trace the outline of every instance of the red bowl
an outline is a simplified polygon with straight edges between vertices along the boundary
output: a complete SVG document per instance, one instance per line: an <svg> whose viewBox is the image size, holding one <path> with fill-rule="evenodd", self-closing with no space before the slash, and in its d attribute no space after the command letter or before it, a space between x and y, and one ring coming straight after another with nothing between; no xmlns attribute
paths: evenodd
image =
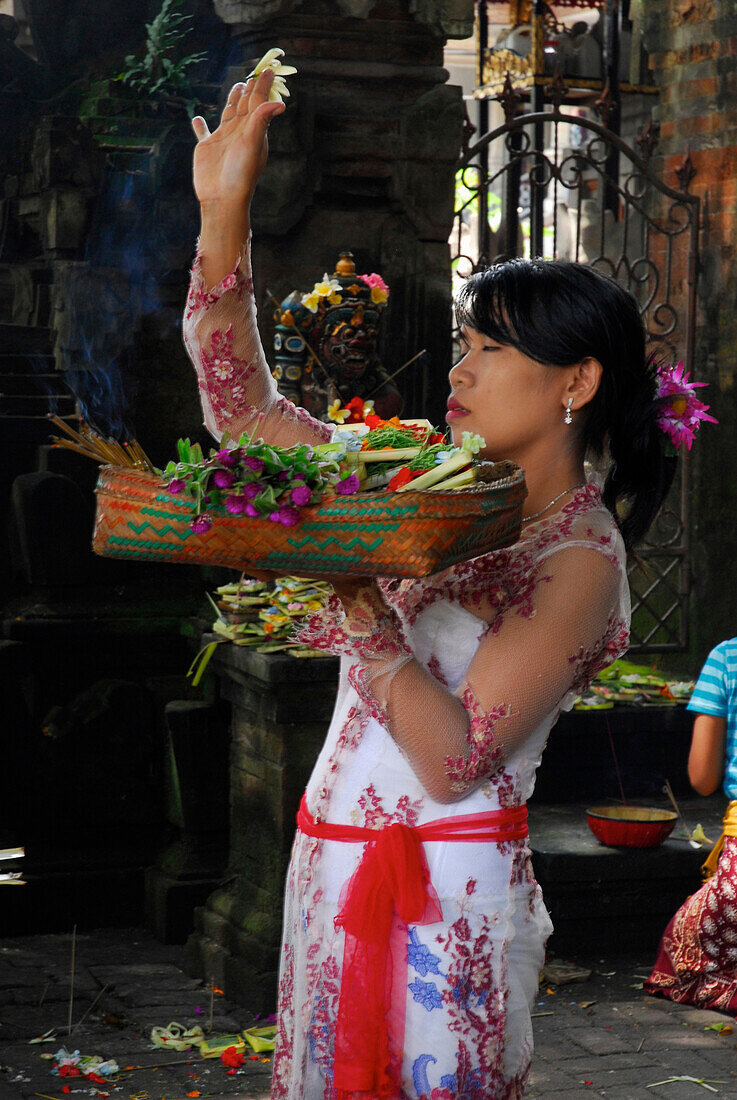
<svg viewBox="0 0 737 1100"><path fill-rule="evenodd" d="M591 830L600 842L608 846L641 848L658 846L670 835L678 818L674 811L626 805L622 806L593 807L587 810L587 821Z"/></svg>

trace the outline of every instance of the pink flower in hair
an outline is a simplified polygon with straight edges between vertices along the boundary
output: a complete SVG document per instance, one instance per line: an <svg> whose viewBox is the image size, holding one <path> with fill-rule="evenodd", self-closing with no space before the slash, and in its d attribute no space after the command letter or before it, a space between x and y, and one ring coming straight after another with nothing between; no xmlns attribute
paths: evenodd
<svg viewBox="0 0 737 1100"><path fill-rule="evenodd" d="M687 449L691 449L696 432L703 421L719 423L714 417L708 414L709 405L705 405L697 399L694 392L696 388L704 386L708 383L689 382L689 373L684 370L684 365L681 360L675 367L668 363L658 365L657 370L658 390L657 395L660 402L657 419L658 427L667 434L675 450L685 442Z"/></svg>

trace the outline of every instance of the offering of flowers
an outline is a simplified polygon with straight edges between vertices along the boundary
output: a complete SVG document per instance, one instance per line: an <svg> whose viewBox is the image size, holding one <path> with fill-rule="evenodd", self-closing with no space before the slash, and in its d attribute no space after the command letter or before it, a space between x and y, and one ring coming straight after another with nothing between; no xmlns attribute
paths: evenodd
<svg viewBox="0 0 737 1100"><path fill-rule="evenodd" d="M618 659L596 676L585 694L577 699L574 707L578 710L595 710L610 709L616 704L645 706L687 704L695 685L694 681L682 681L667 677L651 667Z"/></svg>
<svg viewBox="0 0 737 1100"><path fill-rule="evenodd" d="M195 510L192 527L196 533L205 533L212 525L211 513L223 509L230 514L253 518L260 517L290 527L298 523L301 509L320 501L326 489L332 488L339 494L348 495L358 490L358 480L351 471L344 472L340 464L346 451L326 445L319 447L302 444L289 448L278 448L244 434L236 443L224 437L218 450L211 450L209 458L205 460L200 446L184 439L178 442L178 461L169 463L163 472L170 492L194 498Z"/></svg>
<svg viewBox="0 0 737 1100"><path fill-rule="evenodd" d="M244 434L236 443L224 436L219 449L212 449L206 460L200 446L187 440L178 441L178 461L169 463L163 472L170 493L194 499L195 507L191 527L196 534L204 534L212 527L213 514L224 511L231 515L265 519L290 527L298 524L302 508L319 503L327 491L343 496L386 487L393 491L461 489L486 478L494 464L479 462L476 457L486 444L482 437L465 432L461 447L454 447L425 420L400 421L396 416L388 422L371 413L354 430L338 429L332 443L315 445L301 444L288 448L278 448Z"/></svg>
<svg viewBox="0 0 737 1100"><path fill-rule="evenodd" d="M333 590L328 582L292 576L279 577L270 583L247 577L244 573L238 581L217 587L214 600L208 595L217 616L211 628L218 637L217 641L207 643L194 659L188 673L192 678L193 686L197 686L218 646L226 642L251 648L260 653L284 652L296 658L325 657L324 652L312 649L295 640L294 633L295 621L321 610L326 604Z"/></svg>

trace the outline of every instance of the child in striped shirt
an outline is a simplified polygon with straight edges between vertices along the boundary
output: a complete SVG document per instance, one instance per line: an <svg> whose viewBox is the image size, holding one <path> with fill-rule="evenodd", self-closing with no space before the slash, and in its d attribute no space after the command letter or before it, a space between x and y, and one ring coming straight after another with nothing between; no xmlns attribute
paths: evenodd
<svg viewBox="0 0 737 1100"><path fill-rule="evenodd" d="M721 643L711 651L698 680L687 709L696 714L688 763L689 780L696 791L705 796L713 794L721 784L729 801L722 836L704 865L705 884L675 913L662 938L658 958L644 989L675 1001L737 1015L737 637Z"/></svg>

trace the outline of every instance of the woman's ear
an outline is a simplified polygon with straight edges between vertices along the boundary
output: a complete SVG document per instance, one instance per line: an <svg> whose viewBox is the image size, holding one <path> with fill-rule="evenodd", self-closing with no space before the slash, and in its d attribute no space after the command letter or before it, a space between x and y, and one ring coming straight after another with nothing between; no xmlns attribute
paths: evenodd
<svg viewBox="0 0 737 1100"><path fill-rule="evenodd" d="M566 403L572 398L572 411L581 409L592 400L599 388L603 371L601 363L593 357L587 357L570 369L570 375L564 398Z"/></svg>

